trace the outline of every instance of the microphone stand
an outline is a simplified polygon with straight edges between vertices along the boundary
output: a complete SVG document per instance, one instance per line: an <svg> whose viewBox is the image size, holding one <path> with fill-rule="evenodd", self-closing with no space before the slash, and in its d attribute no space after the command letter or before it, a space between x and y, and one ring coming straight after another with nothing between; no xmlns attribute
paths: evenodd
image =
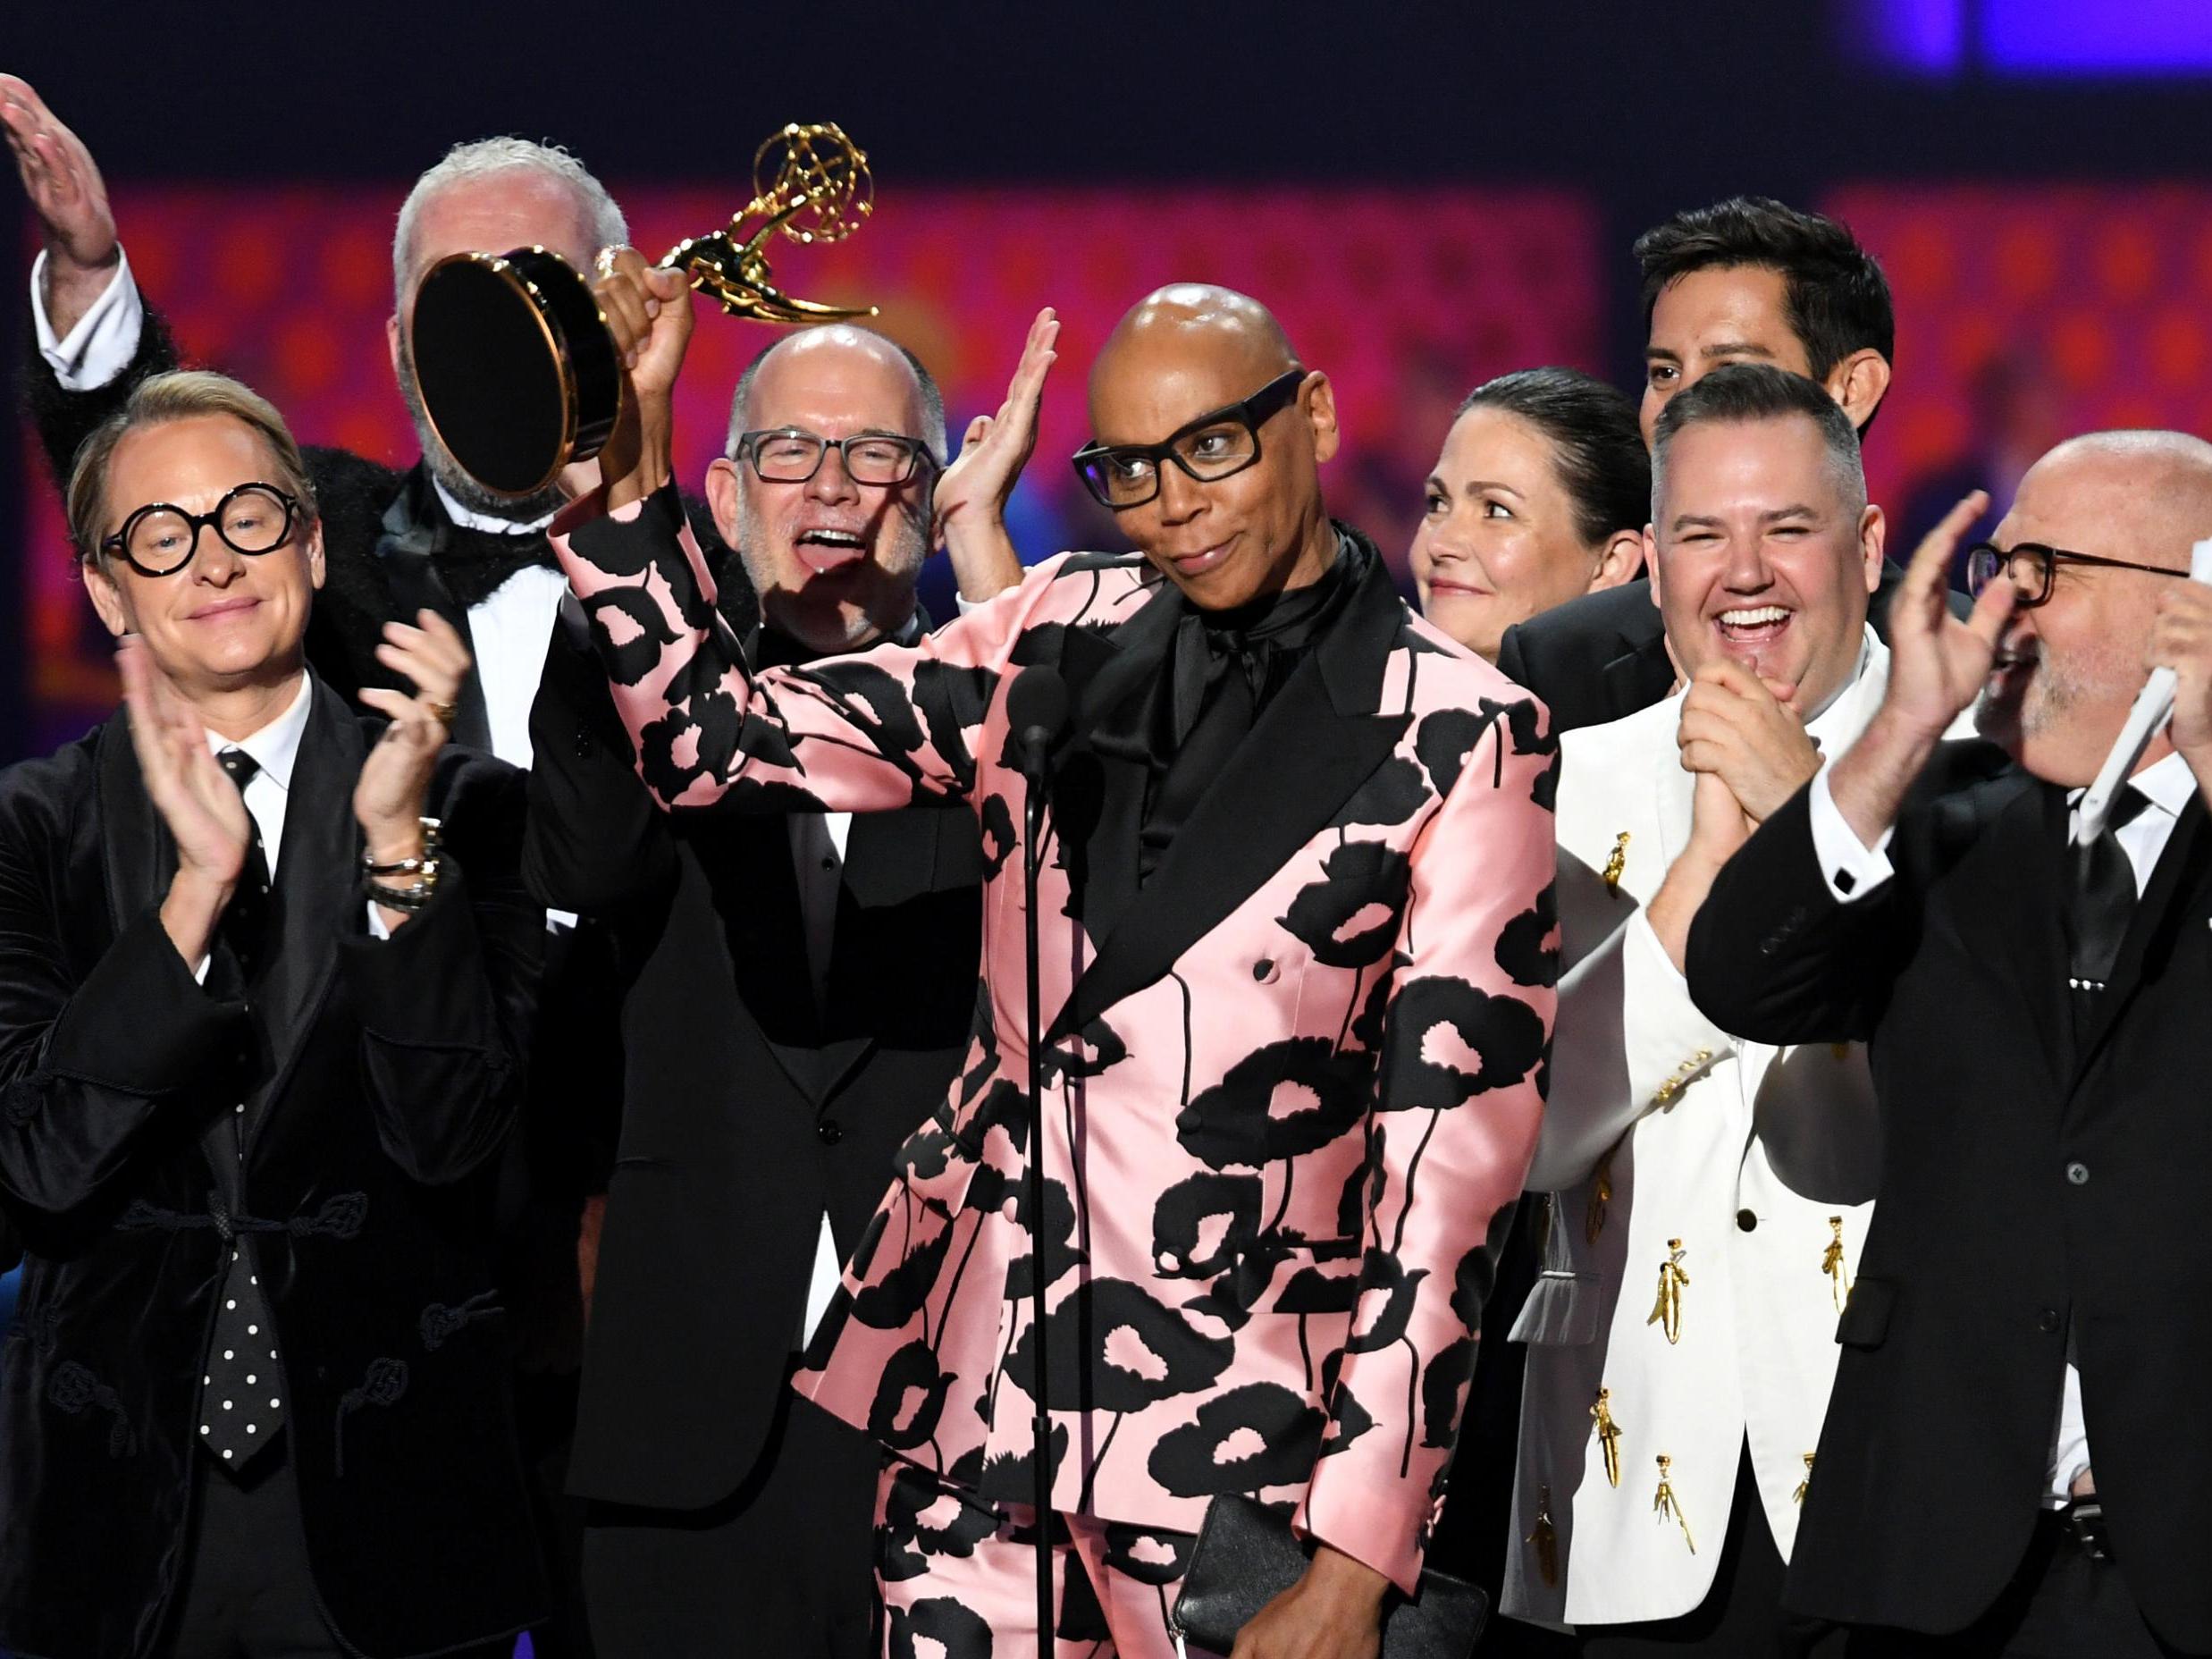
<svg viewBox="0 0 2212 1659"><path fill-rule="evenodd" d="M1026 1178L1032 1243L1031 1310L1033 1331L1033 1479L1037 1532L1035 1548L1039 1654L1050 1654L1054 1638L1054 1582L1049 1522L1052 1514L1046 1301L1046 1227L1044 1211L1044 1132L1039 886L1047 793L1044 777L1050 733L1040 727L1023 732L1026 790L1023 844L1024 926L1029 1114L1029 1154Z"/></svg>

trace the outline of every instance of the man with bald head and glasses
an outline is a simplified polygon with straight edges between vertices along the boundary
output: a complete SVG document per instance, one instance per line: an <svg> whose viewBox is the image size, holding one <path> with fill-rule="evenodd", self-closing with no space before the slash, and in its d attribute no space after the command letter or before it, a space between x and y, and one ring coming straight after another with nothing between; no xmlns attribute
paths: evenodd
<svg viewBox="0 0 2212 1659"><path fill-rule="evenodd" d="M2212 533L2212 445L2180 434L2116 431L2064 442L2031 468L1993 538L1968 560L1977 600L1967 621L1947 613L1942 590L1958 538L1987 504L1973 494L1921 546L1892 610L1892 667L1883 703L1858 741L1745 841L1715 882L1690 931L1686 977L1697 1004L1726 1028L1770 1042L1869 1041L1886 1142L1880 1196L1838 1335L1841 1360L1790 1568L1789 1605L1851 1626L1851 1652L2212 1654L2212 1580L2203 1571L2203 1539L2212 1536L2212 1429L2190 1404L2212 1354L2212 1251L2200 1215L2212 1143L2201 1080L2212 1067L2212 591L2186 578L2192 542ZM2150 670L2160 666L2178 680L2172 721L2143 751L2101 827L2081 806ZM1945 724L1971 703L1982 742L1938 743Z"/></svg>
<svg viewBox="0 0 2212 1659"><path fill-rule="evenodd" d="M1094 364L1082 475L1138 552L1062 556L921 641L794 668L764 666L716 623L668 480L664 408L688 321L680 306L652 319L605 295L635 347L647 446L557 546L586 607L646 784L679 823L703 809L886 811L932 802L975 813L986 848L982 969L971 1048L950 1096L896 1154L892 1183L810 1348L800 1389L884 1447L877 1550L892 1652L927 1638L959 1655L1173 1652L1167 1616L1209 1502L1233 1494L1282 1503L1316 1548L1310 1568L1237 1638L1239 1658L1372 1659L1386 1594L1415 1587L1471 1366L1493 1217L1517 1195L1535 1133L1552 1003L1551 744L1541 707L1407 610L1367 538L1326 516L1318 470L1338 446L1334 395L1257 301L1213 286L1174 285L1124 316ZM1033 664L1063 677L1073 715L1050 756L1039 888L1043 1145L1030 1144L1022 783L1008 688ZM1046 1282L1054 1542L1064 1593L1051 1633L1039 1632L1031 1573L1032 1281ZM1029 1158L1042 1158L1042 1213L1023 1199Z"/></svg>

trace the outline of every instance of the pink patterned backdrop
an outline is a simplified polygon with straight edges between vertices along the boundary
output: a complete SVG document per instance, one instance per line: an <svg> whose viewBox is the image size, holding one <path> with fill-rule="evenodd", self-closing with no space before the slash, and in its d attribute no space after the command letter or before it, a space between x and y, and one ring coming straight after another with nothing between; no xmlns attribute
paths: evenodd
<svg viewBox="0 0 2212 1659"><path fill-rule="evenodd" d="M779 279L806 297L880 304L883 327L928 361L943 383L954 432L1000 400L1029 317L1048 303L1064 318L1060 356L1015 526L1026 557L1042 557L1065 542L1112 546L1112 523L1088 504L1064 459L1087 438L1081 381L1090 358L1120 312L1151 286L1185 277L1221 282L1257 294L1279 312L1307 361L1334 377L1348 442L1330 473L1332 504L1401 556L1451 403L1483 377L1541 362L1598 368L1607 257L1597 243L1595 210L1577 195L1544 190L1354 191L1311 189L901 189L881 187L877 215L853 240L829 250L786 247L775 257ZM389 370L383 324L391 306L389 233L401 188L120 189L114 204L134 267L190 358L235 373L278 402L304 442L334 443L404 465L415 449ZM105 641L88 619L52 493L34 486L27 543L36 737L50 747L113 704ZM679 410L686 479L695 482L722 441L728 387L766 336L760 326L702 316ZM625 190L616 184L640 246L655 252L725 220L740 186Z"/></svg>
<svg viewBox="0 0 2212 1659"><path fill-rule="evenodd" d="M1856 184L1836 190L1821 206L1846 221L1884 266L1894 291L1898 320L1896 383L1867 445L1868 479L1878 501L1902 503L1932 474L1970 476L2006 419L2048 441L2096 428L2158 425L2212 436L2212 191L2201 186ZM1977 390L1998 364L2010 370L1998 387Z"/></svg>

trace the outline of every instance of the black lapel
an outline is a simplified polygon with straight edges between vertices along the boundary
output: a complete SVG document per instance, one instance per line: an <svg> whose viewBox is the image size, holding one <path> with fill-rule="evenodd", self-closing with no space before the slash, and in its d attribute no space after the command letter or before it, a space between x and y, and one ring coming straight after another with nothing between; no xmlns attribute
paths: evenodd
<svg viewBox="0 0 2212 1659"><path fill-rule="evenodd" d="M1332 820L1340 807L1389 755L1412 717L1376 713L1383 672L1406 619L1404 605L1379 559L1374 560L1340 622L1329 630L1268 705L1220 779L1204 795L1147 883L1105 939L1047 1033L1048 1041L1081 1029L1116 1003L1161 978L1190 945L1218 925Z"/></svg>
<svg viewBox="0 0 2212 1659"><path fill-rule="evenodd" d="M248 1146L266 1118L265 1106L281 1091L319 1012L336 968L339 937L366 931L366 903L359 887L360 834L352 811L352 798L367 748L359 722L333 690L311 679L311 704L290 780L272 895L269 960L253 992L258 1025L271 1049L266 1081L248 1103Z"/></svg>
<svg viewBox="0 0 2212 1659"><path fill-rule="evenodd" d="M817 1053L821 1039L820 1019L812 993L805 927L786 814L766 816L718 815L701 823L704 833L693 838L725 931L736 990L766 1044L794 1086L810 1100L819 1098L820 1081Z"/></svg>
<svg viewBox="0 0 2212 1659"><path fill-rule="evenodd" d="M101 732L98 750L97 796L111 925L117 936L148 907L164 898L175 870L175 848L144 786L130 733L128 710L120 706Z"/></svg>
<svg viewBox="0 0 2212 1659"><path fill-rule="evenodd" d="M437 568L436 556L445 546L452 526L422 464L417 464L384 514L374 554L385 569L395 619L412 624L420 610L430 609L456 628L465 641L472 639L467 612L452 596ZM453 741L490 752L492 747L487 708L480 675L473 663L456 701L456 712L450 735Z"/></svg>
<svg viewBox="0 0 2212 1659"><path fill-rule="evenodd" d="M2071 881L2065 862L2067 807L2063 789L2021 774L2021 787L1993 803L1995 815L1988 832L1986 867L2002 894L1975 906L1959 917L1965 931L1996 935L1987 948L1974 953L2015 986L2054 1077L2064 1081L2073 1049L2065 913Z"/></svg>
<svg viewBox="0 0 2212 1659"><path fill-rule="evenodd" d="M2157 940L2161 961L2170 953L2173 931L2187 920L2183 909L2174 904L2177 894L2199 891L2212 867L2212 833L2208 833L2208 817L2202 796L2193 790L2189 804L2178 818L2132 914L2105 993L2098 999L2097 1015L2077 1047L2073 1075L2078 1081L2125 1006L2141 989L2147 954Z"/></svg>
<svg viewBox="0 0 2212 1659"><path fill-rule="evenodd" d="M1670 694L1676 678L1675 668L1666 650L1663 634L1656 634L1651 640L1609 661L1601 673L1604 714L1599 723L1607 723L1661 702Z"/></svg>
<svg viewBox="0 0 2212 1659"><path fill-rule="evenodd" d="M1186 607L1181 591L1165 582L1147 602L1108 636L1098 630L1072 629L1063 642L1063 677L1069 686L1074 741L1056 769L1051 784L1052 816L1078 917L1095 940L1113 930L1137 899L1140 826L1149 770L1140 758L1093 746L1087 738L1102 726L1126 732L1137 729L1155 686L1170 658L1173 634Z"/></svg>

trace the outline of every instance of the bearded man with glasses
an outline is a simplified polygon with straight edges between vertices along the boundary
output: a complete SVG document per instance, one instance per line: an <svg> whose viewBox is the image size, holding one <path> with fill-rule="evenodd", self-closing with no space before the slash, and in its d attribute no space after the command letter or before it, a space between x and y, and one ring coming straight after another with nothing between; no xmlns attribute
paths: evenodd
<svg viewBox="0 0 2212 1659"><path fill-rule="evenodd" d="M1855 745L1751 836L1720 874L1690 930L1686 974L1696 1004L1727 1029L1768 1042L1868 1041L1885 1141L1880 1199L1836 1337L1843 1352L1789 1570L1787 1605L1849 1626L1851 1654L2212 1654L2212 1583L2203 1566L2212 1520L2212 1428L2188 1405L2212 1355L2212 1258L2201 1217L2212 1149L2203 1078L2212 1070L2212 590L2186 579L2192 543L2212 532L2212 445L2182 434L2115 431L2068 441L2031 467L1992 541L1972 551L1974 611L1962 622L1943 607L1951 553L1986 498L1964 501L1917 552L1892 608L1891 669L1882 704ZM2172 720L2142 752L2103 826L2085 823L2081 804L2156 667L2177 676ZM1946 723L1971 704L1983 742L1939 743Z"/></svg>
<svg viewBox="0 0 2212 1659"><path fill-rule="evenodd" d="M985 855L972 815L925 809L854 819L787 794L770 813L669 816L654 808L578 609L557 636L532 720L537 755L526 863L546 903L604 917L624 963L625 1118L602 1228L571 1470L571 1488L588 1498L582 1565L594 1638L608 1659L747 1650L807 1659L858 1659L869 1646L876 1445L794 1393L787 1379L879 1199L894 1149L922 1124L957 1072L974 1003ZM995 517L1022 466L1056 324L1038 319L1004 411L971 425L960 459L946 467L944 407L934 379L909 352L870 329L837 324L778 337L742 374L732 398L727 451L708 471L705 493L726 552L715 564L723 619L758 660L800 665L840 652L864 661L929 636L915 583L940 527L967 606L1020 578ZM979 544L969 530L980 513L995 531ZM657 301L688 306L680 282Z"/></svg>
<svg viewBox="0 0 2212 1659"><path fill-rule="evenodd" d="M1210 1501L1238 1494L1282 1503L1315 1553L1303 1576L1243 1629L1239 1655L1372 1659L1387 1594L1415 1589L1472 1361L1493 1217L1517 1196L1535 1139L1552 1005L1552 750L1541 706L1407 610L1368 540L1325 514L1317 470L1338 445L1333 394L1257 301L1215 287L1180 284L1152 294L1123 317L1093 366L1083 475L1139 552L1065 555L917 643L778 667L720 624L669 481L667 407L689 318L678 307L622 335L647 441L605 466L606 494L555 543L584 602L644 782L677 827L793 804L870 814L937 804L980 824L985 853L982 974L962 1076L904 1145L797 1380L814 1405L865 1429L887 1453L875 1519L889 1652L929 1641L958 1655L1048 1655L1056 1638L1142 1659L1175 1651L1167 1616ZM1063 677L1073 716L1052 758L1039 884L1044 1144L1029 1133L1023 809L1007 687L1032 663ZM1033 1579L1032 1371L1040 1341L1050 1355L1051 1541L1064 1592L1051 1631L1039 1631ZM1042 1160L1042 1210L1020 1199L1030 1158ZM638 314L610 281L601 307L620 320ZM1045 1329L1030 1322L1031 1279L1043 1272Z"/></svg>

